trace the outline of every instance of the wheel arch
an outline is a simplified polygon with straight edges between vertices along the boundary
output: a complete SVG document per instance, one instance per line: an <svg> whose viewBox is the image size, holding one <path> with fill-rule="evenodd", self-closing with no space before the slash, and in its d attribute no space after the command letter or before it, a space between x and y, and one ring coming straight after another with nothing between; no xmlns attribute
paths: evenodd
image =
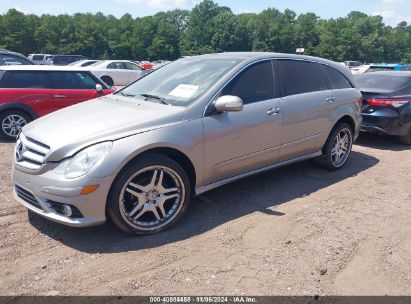
<svg viewBox="0 0 411 304"><path fill-rule="evenodd" d="M17 102L10 102L0 105L0 114L6 111L15 110L23 111L24 112L29 115L32 120L33 120L39 117L38 116L36 112L29 106L28 105Z"/></svg>
<svg viewBox="0 0 411 304"><path fill-rule="evenodd" d="M118 171L117 175L121 174L121 173L129 164L137 161L147 155L152 154L159 154L168 157L178 163L184 169L188 176L190 183L190 188L194 191L196 184L197 180L197 176L195 168L193 163L189 157L184 153L176 148L163 146L165 147L152 147L140 152L134 156L122 165L121 169Z"/></svg>

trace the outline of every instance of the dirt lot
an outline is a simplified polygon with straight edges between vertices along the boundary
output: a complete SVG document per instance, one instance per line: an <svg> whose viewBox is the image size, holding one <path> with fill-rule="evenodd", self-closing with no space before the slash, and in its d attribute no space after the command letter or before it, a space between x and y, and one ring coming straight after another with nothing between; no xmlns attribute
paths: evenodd
<svg viewBox="0 0 411 304"><path fill-rule="evenodd" d="M172 230L155 236L133 237L122 234L108 225L84 229L69 228L45 220L38 216L28 216L27 211L11 198L12 183L9 175L13 144L0 143L0 295L36 294L49 295L85 294L172 295L220 294L283 295L349 295L411 295L411 148L398 145L394 139L364 134L356 146L348 165L338 172L330 172L317 168L309 161L240 181L205 194L194 200L186 217Z"/></svg>

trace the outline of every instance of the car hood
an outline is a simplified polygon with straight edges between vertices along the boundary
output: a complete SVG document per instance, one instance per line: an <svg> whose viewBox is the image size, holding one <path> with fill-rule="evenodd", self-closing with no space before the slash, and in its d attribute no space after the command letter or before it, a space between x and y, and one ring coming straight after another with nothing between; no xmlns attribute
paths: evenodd
<svg viewBox="0 0 411 304"><path fill-rule="evenodd" d="M38 119L25 126L22 131L25 136L50 147L50 151L47 156L47 161L58 161L63 158L71 156L81 149L92 144L105 141L117 139L163 127L173 124L183 122L185 114L185 108L165 105L133 98L124 97L117 95L110 95L78 104L55 112Z"/></svg>

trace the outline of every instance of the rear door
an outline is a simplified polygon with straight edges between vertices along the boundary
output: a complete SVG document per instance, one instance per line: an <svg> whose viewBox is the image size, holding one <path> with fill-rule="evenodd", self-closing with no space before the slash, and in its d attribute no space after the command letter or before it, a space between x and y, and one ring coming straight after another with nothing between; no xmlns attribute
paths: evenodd
<svg viewBox="0 0 411 304"><path fill-rule="evenodd" d="M96 86L97 82L88 72L64 71L51 71L50 73L53 83L54 88L53 100L54 110L56 110L82 102L88 100L101 96L103 94L96 91Z"/></svg>
<svg viewBox="0 0 411 304"><path fill-rule="evenodd" d="M6 103L16 102L24 104L28 106L34 110L38 116L46 115L50 110L51 101L53 92L51 81L47 72L41 71L5 71L0 83L0 101Z"/></svg>
<svg viewBox="0 0 411 304"><path fill-rule="evenodd" d="M128 82L131 83L137 80L142 77L143 73L143 69L136 64L129 62L124 62L125 65L129 72L128 75L129 75Z"/></svg>
<svg viewBox="0 0 411 304"><path fill-rule="evenodd" d="M281 77L284 111L283 134L281 142L282 146L281 153L281 160L286 160L307 154L319 151L324 143L330 129L331 118L329 109L331 107L329 102L332 92L329 88L326 81L316 73L316 68L315 63L307 61L286 59L287 60L278 60L279 69L281 70Z"/></svg>
<svg viewBox="0 0 411 304"><path fill-rule="evenodd" d="M111 62L107 67L109 76L113 79L114 83L114 85L128 85L129 83L129 71L126 67L124 63L125 62Z"/></svg>
<svg viewBox="0 0 411 304"><path fill-rule="evenodd" d="M205 185L214 182L274 163L278 158L281 140L281 132L283 115L281 101L276 90L271 59L256 63L247 68L238 75L223 88L220 96L233 95L242 98L245 108L240 112L227 112L212 114L204 117L204 164L204 179Z"/></svg>

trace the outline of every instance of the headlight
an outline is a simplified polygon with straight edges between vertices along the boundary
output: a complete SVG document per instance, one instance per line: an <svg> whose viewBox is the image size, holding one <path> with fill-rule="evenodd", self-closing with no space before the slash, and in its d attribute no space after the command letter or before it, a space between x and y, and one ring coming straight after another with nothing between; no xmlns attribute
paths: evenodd
<svg viewBox="0 0 411 304"><path fill-rule="evenodd" d="M63 162L54 169L55 173L64 174L65 178L72 179L83 176L88 173L94 169L103 162L110 152L112 147L112 142L105 142L103 143L97 144L89 147L83 150L78 153L72 158Z"/></svg>

